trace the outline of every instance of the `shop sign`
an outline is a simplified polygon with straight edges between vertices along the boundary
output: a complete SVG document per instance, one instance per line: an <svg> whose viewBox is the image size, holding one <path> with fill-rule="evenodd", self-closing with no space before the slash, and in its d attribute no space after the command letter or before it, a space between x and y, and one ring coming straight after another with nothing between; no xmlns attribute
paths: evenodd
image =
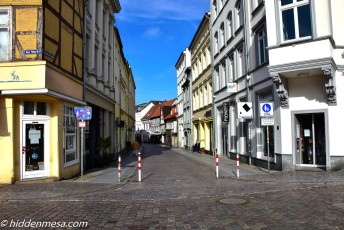
<svg viewBox="0 0 344 230"><path fill-rule="evenodd" d="M223 102L223 122L229 122L229 103L227 102Z"/></svg>
<svg viewBox="0 0 344 230"><path fill-rule="evenodd" d="M253 119L253 115L252 102L239 102L237 103L238 119Z"/></svg>

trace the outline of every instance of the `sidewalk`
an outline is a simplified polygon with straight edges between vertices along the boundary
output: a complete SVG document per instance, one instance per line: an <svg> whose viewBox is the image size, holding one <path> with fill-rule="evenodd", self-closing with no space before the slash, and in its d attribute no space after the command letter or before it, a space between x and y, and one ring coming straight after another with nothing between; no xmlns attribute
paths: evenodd
<svg viewBox="0 0 344 230"><path fill-rule="evenodd" d="M270 170L269 173L267 169L258 167L259 166L249 165L244 163L240 163L240 168L239 177L237 177L236 172L236 161L230 159L226 157L219 157L219 177L231 177L236 178L239 180L257 181L264 182L274 182L297 183L311 183L324 184L329 183L344 184L344 169L335 172L304 170L276 171ZM179 148L172 148L172 150L186 157L214 169L215 173L215 157L210 155L196 153L186 150Z"/></svg>
<svg viewBox="0 0 344 230"><path fill-rule="evenodd" d="M118 162L113 162L114 165L91 172L85 172L85 173L81 179L81 176L80 176L70 180L72 181L94 183L121 184L121 182L125 181L132 176L132 175L135 171L137 166L137 156L134 156L133 150L132 150L127 154L123 156L122 155L121 164L121 177L119 181L118 174ZM143 148L141 146L138 151L142 152Z"/></svg>

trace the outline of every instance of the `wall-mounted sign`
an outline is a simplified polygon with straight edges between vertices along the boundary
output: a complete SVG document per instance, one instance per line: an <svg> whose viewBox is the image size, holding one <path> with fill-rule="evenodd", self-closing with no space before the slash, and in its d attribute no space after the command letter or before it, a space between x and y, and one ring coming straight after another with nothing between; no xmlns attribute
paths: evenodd
<svg viewBox="0 0 344 230"><path fill-rule="evenodd" d="M274 126L274 117L261 117L261 126Z"/></svg>
<svg viewBox="0 0 344 230"><path fill-rule="evenodd" d="M238 102L237 104L238 118L241 119L253 119L253 115L252 102Z"/></svg>
<svg viewBox="0 0 344 230"><path fill-rule="evenodd" d="M260 102L260 116L263 117L269 117L273 116L273 111L274 111L273 107L273 103L271 102Z"/></svg>
<svg viewBox="0 0 344 230"><path fill-rule="evenodd" d="M223 102L223 122L229 122L229 103L227 102Z"/></svg>
<svg viewBox="0 0 344 230"><path fill-rule="evenodd" d="M25 50L25 54L41 54L42 52L42 50L41 49L37 49L35 50Z"/></svg>
<svg viewBox="0 0 344 230"><path fill-rule="evenodd" d="M237 91L237 83L228 83L227 86L227 92L230 93L236 93Z"/></svg>
<svg viewBox="0 0 344 230"><path fill-rule="evenodd" d="M18 82L33 82L30 80L20 80L20 78L18 74L16 74L15 69L12 73L11 71L11 80L0 81L0 83L4 83L11 82L9 83Z"/></svg>

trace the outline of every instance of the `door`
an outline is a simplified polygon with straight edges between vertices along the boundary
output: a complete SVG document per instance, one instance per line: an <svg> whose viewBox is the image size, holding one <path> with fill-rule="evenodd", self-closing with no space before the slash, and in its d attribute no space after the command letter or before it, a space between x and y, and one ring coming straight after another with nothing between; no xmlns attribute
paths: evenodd
<svg viewBox="0 0 344 230"><path fill-rule="evenodd" d="M326 134L325 125L325 118L324 113L309 113L305 114L295 114L295 159L296 165L324 167L326 166L326 145L325 132Z"/></svg>
<svg viewBox="0 0 344 230"><path fill-rule="evenodd" d="M22 179L48 176L49 164L49 144L48 125L48 121L23 121L22 142L23 146L22 147Z"/></svg>

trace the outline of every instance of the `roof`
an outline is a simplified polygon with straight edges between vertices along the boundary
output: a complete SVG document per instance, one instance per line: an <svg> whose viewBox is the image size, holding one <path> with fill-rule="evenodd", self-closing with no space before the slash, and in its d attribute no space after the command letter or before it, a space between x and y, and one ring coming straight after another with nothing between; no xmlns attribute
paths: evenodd
<svg viewBox="0 0 344 230"><path fill-rule="evenodd" d="M144 119L148 119L147 120L157 117L160 117L160 113L161 105L159 104L155 105L146 113L146 115L140 120Z"/></svg>
<svg viewBox="0 0 344 230"><path fill-rule="evenodd" d="M174 99L172 99L168 101L164 101L162 104L162 106L172 106L174 102L176 99L175 97Z"/></svg>
<svg viewBox="0 0 344 230"><path fill-rule="evenodd" d="M172 109L171 113L167 115L164 119L171 119L177 116L177 111L175 107L173 108Z"/></svg>

